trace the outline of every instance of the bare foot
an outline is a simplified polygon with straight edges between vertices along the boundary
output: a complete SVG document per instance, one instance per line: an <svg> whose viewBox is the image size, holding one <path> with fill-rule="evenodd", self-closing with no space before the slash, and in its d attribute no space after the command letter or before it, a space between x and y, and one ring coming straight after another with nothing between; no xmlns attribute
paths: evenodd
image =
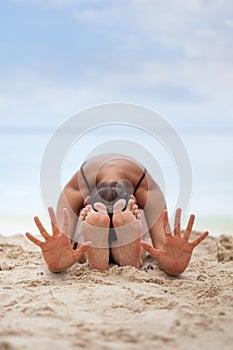
<svg viewBox="0 0 233 350"><path fill-rule="evenodd" d="M84 208L80 214L80 218L81 223L80 228L80 234L86 242L88 236L88 241L92 241L92 245L89 249L89 252L86 254L88 261L90 267L99 271L103 271L108 269L109 257L108 238L110 222L110 219L106 211L106 207L100 202L94 204L96 210L99 210L95 212L92 206L88 205Z"/></svg>
<svg viewBox="0 0 233 350"><path fill-rule="evenodd" d="M121 199L114 205L113 212L114 210L112 221L117 237L117 242L113 244L112 250L112 254L115 261L121 266L133 266L139 269L143 264L143 256L144 254L143 249L141 249L140 243L142 231L141 219L138 207L134 202L134 200L129 200L126 210L122 211L125 206L125 200Z"/></svg>

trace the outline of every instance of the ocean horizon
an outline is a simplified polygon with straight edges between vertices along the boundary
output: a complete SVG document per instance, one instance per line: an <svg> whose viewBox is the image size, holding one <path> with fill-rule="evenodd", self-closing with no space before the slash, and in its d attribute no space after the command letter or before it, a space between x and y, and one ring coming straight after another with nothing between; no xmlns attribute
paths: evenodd
<svg viewBox="0 0 233 350"><path fill-rule="evenodd" d="M48 143L54 132L51 127L37 129L33 128L0 128L0 148L1 178L0 191L1 195L0 214L0 234L6 236L28 232L38 233L33 221L33 216L38 215L45 221L45 225L49 225L48 217L45 204L42 198L40 178L41 162ZM180 137L189 156L192 170L192 187L191 196L182 223L183 228L192 212L196 215L195 230L200 231L209 230L211 235L216 236L223 234L232 234L233 226L232 204L233 196L233 164L228 154L233 147L233 131L229 130L184 130L179 132ZM105 127L106 129L96 130L83 136L67 150L61 171L61 189L83 162L89 155L108 151L115 152L119 149L127 152L148 168L155 179L164 188L165 196L170 214L174 210L179 190L179 176L170 152L165 149L158 140L153 140L147 135L137 130L123 130L120 126L117 130ZM152 160L151 156L155 158L157 166L153 168ZM51 205L56 206L56 202L53 198ZM138 150L142 150L141 154Z"/></svg>

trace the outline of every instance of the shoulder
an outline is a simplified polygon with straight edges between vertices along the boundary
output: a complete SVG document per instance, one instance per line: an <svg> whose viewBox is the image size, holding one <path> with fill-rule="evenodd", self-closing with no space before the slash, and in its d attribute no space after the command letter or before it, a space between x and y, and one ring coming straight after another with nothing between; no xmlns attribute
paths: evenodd
<svg viewBox="0 0 233 350"><path fill-rule="evenodd" d="M147 171L146 175L135 195L136 200L139 206L139 207L143 209L147 204L158 200L160 201L164 197L162 192L159 186L148 171Z"/></svg>

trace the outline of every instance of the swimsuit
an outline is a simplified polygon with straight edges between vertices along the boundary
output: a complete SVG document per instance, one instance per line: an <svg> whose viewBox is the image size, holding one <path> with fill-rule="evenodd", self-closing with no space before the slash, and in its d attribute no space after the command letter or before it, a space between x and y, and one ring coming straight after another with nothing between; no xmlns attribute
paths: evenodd
<svg viewBox="0 0 233 350"><path fill-rule="evenodd" d="M108 213L108 214L110 218L109 237L108 238L109 247L111 247L111 244L117 240L117 238L112 222L112 213ZM87 161L81 165L80 170L84 181L89 192L90 194L92 191L92 189L88 181L84 172L83 167L87 162ZM145 167L143 173L141 176L139 180L134 189L133 195L135 196L136 191L137 191L141 184L145 176L146 176L147 170ZM111 249L110 251L110 256L109 260L110 262L114 262L114 260L112 256ZM77 247L77 243L75 243L73 248L76 249Z"/></svg>
<svg viewBox="0 0 233 350"><path fill-rule="evenodd" d="M92 191L91 186L89 184L83 169L83 166L88 162L84 162L81 166L80 170L83 178L87 187L89 191L90 194ZM137 190L140 186L147 172L147 170L148 169L144 168L144 171L137 184L134 189L133 195L135 196L135 194Z"/></svg>

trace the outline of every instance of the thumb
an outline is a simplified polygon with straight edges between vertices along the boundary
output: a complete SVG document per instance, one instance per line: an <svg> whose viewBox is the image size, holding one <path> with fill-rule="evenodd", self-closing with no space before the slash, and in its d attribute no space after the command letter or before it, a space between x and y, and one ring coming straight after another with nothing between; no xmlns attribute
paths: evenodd
<svg viewBox="0 0 233 350"><path fill-rule="evenodd" d="M88 241L86 242L80 246L77 250L73 250L74 255L76 259L80 259L83 254L93 245L91 241Z"/></svg>
<svg viewBox="0 0 233 350"><path fill-rule="evenodd" d="M156 258L160 255L160 251L156 249L146 242L144 241L140 241L141 246L149 253L155 258Z"/></svg>

